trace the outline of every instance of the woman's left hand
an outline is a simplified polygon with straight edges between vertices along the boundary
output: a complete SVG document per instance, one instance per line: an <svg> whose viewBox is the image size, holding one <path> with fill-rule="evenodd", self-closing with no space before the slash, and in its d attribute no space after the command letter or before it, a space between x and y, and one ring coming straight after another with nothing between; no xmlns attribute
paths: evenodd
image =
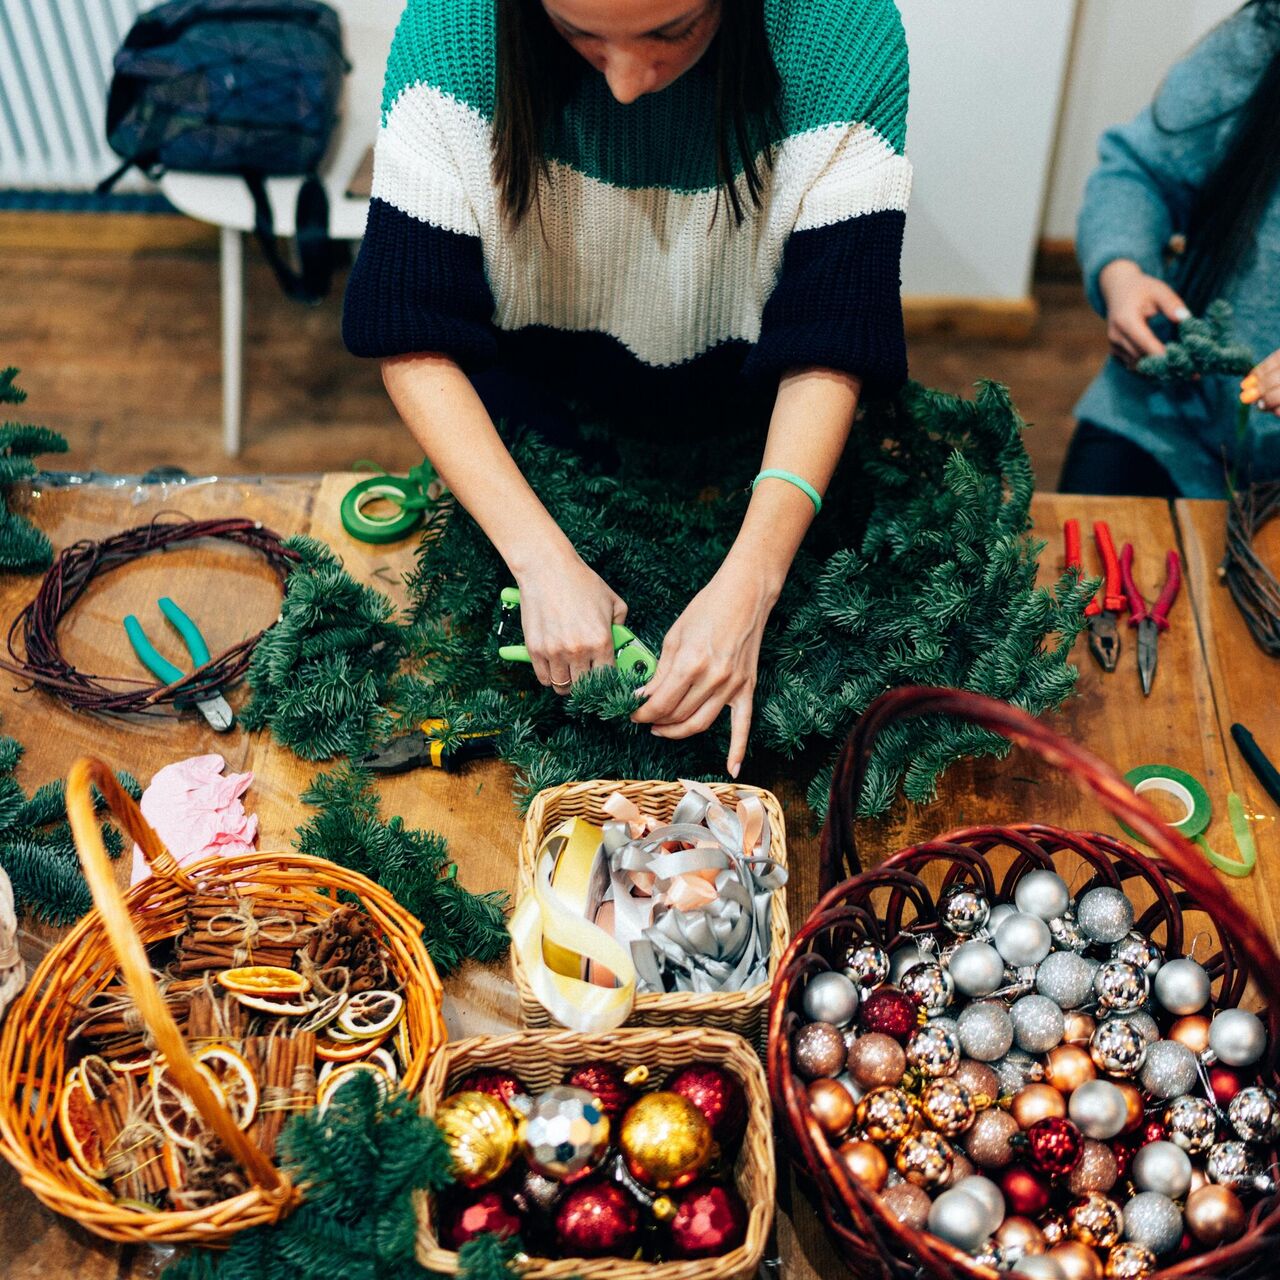
<svg viewBox="0 0 1280 1280"><path fill-rule="evenodd" d="M703 590L696 595L664 638L656 676L640 692L648 699L632 716L633 722L651 724L654 735L672 739L685 738L709 729L727 706L731 715L731 740L725 768L732 778L738 775L748 742L762 633L778 594L755 576L738 571L727 561Z"/></svg>
<svg viewBox="0 0 1280 1280"><path fill-rule="evenodd" d="M1246 376L1241 385L1241 402L1247 404L1253 404L1259 409L1280 417L1280 350L1277 350L1259 364Z"/></svg>

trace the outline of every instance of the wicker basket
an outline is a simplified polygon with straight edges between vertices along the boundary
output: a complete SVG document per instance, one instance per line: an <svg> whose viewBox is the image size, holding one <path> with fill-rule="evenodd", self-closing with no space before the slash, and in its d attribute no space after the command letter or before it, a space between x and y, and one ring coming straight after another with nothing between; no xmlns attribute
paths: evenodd
<svg viewBox="0 0 1280 1280"><path fill-rule="evenodd" d="M67 806L75 840L96 907L49 954L8 1013L0 1043L0 1149L42 1203L108 1239L127 1242L222 1242L246 1227L273 1222L289 1211L299 1195L282 1172L239 1130L197 1071L151 976L144 948L181 932L188 894L222 887L269 892L277 901L322 920L338 906L337 891L353 892L379 927L405 994L407 1027L414 1054L404 1073L405 1087L416 1087L445 1038L439 978L421 940L421 927L386 891L364 877L321 859L286 853L257 853L225 859L212 857L181 869L104 763L83 758L72 767L67 786ZM170 1070L249 1177L250 1189L237 1197L193 1211L143 1211L116 1204L105 1190L97 1197L59 1152L56 1134L58 1101L69 1068L67 1039L74 1005L108 985L119 971ZM118 889L94 812L91 786L96 786L129 836L140 845L153 873L124 896Z"/></svg>
<svg viewBox="0 0 1280 1280"><path fill-rule="evenodd" d="M465 1074L479 1068L513 1070L532 1091L560 1083L569 1069L586 1061L611 1061L629 1066L646 1065L657 1082L679 1067L697 1061L713 1061L735 1074L745 1089L748 1111L747 1129L734 1167L735 1184L750 1214L744 1244L718 1258L654 1264L626 1259L532 1258L520 1268L522 1280L741 1280L755 1277L772 1224L777 1189L771 1117L764 1074L757 1053L740 1037L726 1032L696 1029L674 1031L623 1029L594 1036L565 1031L516 1033L499 1037L478 1037L448 1044L432 1062L423 1087L423 1108L429 1115ZM418 1200L417 1260L429 1271L449 1275L459 1274L458 1254L441 1246L432 1227L432 1199L422 1194Z"/></svg>
<svg viewBox="0 0 1280 1280"><path fill-rule="evenodd" d="M789 1042L800 1016L800 995L808 976L835 967L851 943L867 939L885 947L938 930L936 898L954 883L971 883L990 897L1008 898L1021 875L1040 867L1053 867L1081 893L1097 885L1122 886L1138 910L1137 924L1169 954L1186 954L1189 937L1201 933L1213 939L1205 966L1213 980L1214 1008L1239 1006L1247 986L1267 1004L1268 1053L1261 1065L1262 1082L1275 1086L1280 1023L1280 959L1257 924L1234 902L1197 850L1171 828L1104 762L1006 703L948 689L901 689L884 695L868 708L837 763L822 841L822 899L795 937L773 983L767 1063L772 1101L794 1161L807 1177L837 1250L857 1276L879 1279L990 1277L991 1272L933 1235L910 1229L886 1211L880 1198L850 1178L806 1106L804 1083L793 1073ZM1001 734L1065 772L1144 839L1163 860L1158 863L1113 837L1030 824L963 829L896 853L871 871L861 872L854 836L854 816L873 742L883 728L902 719L939 714L955 716ZM1274 1272L1274 1259L1266 1254L1280 1234L1280 1195L1253 1205L1246 1234L1209 1254L1182 1260L1157 1275L1235 1280ZM1262 1162L1269 1167L1277 1156L1273 1150Z"/></svg>
<svg viewBox="0 0 1280 1280"><path fill-rule="evenodd" d="M546 836L565 820L578 816L598 825L611 819L603 803L617 791L663 821L668 821L686 790L676 782L596 780L562 785L537 793L527 813L519 849L518 898L532 891L538 852ZM746 991L704 994L680 993L663 994L637 993L627 1026L706 1026L736 1032L763 1050L767 1028L769 987L767 983ZM787 864L784 818L777 798L766 790L733 784L709 784L716 796L729 804L745 793L757 796L763 804L771 829L770 856L784 868ZM514 946L511 952L514 982L519 996L521 1023L528 1028L545 1028L560 1025L537 999ZM771 903L770 975L775 974L791 934L786 907L786 887L776 890Z"/></svg>

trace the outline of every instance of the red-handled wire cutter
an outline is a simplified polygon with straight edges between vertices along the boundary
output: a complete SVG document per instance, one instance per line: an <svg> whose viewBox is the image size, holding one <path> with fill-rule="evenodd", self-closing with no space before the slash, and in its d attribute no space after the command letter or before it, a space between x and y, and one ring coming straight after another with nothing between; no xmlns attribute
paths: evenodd
<svg viewBox="0 0 1280 1280"><path fill-rule="evenodd" d="M1176 550L1168 551L1166 559L1166 579L1155 605L1149 608L1133 577L1132 567L1134 551L1131 544L1125 544L1120 557L1120 566L1123 588L1127 597L1130 615L1129 625L1138 627L1138 667L1144 695L1150 696L1158 659L1158 634L1169 627L1168 614L1179 592L1181 581L1180 558Z"/></svg>
<svg viewBox="0 0 1280 1280"><path fill-rule="evenodd" d="M1127 602L1122 590L1120 568L1109 526L1105 521L1096 521L1093 526L1094 537L1104 566L1105 577L1101 602L1095 597L1085 609L1090 632L1089 649L1104 671L1115 672L1120 650L1120 638L1116 623ZM1065 522L1066 565L1083 573L1079 522L1073 518Z"/></svg>

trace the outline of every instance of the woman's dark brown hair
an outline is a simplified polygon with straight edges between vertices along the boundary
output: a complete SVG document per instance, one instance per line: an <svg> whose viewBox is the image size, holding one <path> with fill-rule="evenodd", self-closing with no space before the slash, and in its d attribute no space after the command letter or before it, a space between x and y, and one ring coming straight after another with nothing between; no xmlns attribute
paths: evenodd
<svg viewBox="0 0 1280 1280"><path fill-rule="evenodd" d="M554 29L540 0L496 0L497 34L496 92L491 169L505 215L517 225L536 203L538 177L547 171L545 147L549 125L588 66ZM720 27L705 57L714 60L716 165L720 188L739 224L745 216L734 175L740 165L752 206L759 208L764 186L764 172L772 163L771 143L776 136L776 107L780 82L768 43L764 20L764 0L720 0Z"/></svg>

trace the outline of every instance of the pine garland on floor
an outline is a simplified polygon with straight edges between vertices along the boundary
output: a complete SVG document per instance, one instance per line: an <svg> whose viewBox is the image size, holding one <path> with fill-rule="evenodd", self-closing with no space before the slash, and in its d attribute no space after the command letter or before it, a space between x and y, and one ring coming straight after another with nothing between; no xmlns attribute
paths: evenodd
<svg viewBox="0 0 1280 1280"><path fill-rule="evenodd" d="M40 454L63 453L69 448L64 437L44 427L5 421L0 427L0 530L0 570L24 573L42 572L52 564L52 547L48 537L22 516L12 511L8 505L8 490L16 483L33 477L37 470L33 459ZM18 368L0 368L0 405L19 405L27 399L26 393L15 385Z"/></svg>
<svg viewBox="0 0 1280 1280"><path fill-rule="evenodd" d="M306 825L299 828L295 847L305 855L326 858L366 876L388 890L400 904L424 924L423 940L439 973L446 976L468 957L487 964L504 956L509 943L505 920L509 901L505 893L472 894L457 883L457 866L449 858L447 843L437 834L406 827L402 818L382 819L378 794L368 773L344 766L318 776L301 798L321 811Z"/></svg>

